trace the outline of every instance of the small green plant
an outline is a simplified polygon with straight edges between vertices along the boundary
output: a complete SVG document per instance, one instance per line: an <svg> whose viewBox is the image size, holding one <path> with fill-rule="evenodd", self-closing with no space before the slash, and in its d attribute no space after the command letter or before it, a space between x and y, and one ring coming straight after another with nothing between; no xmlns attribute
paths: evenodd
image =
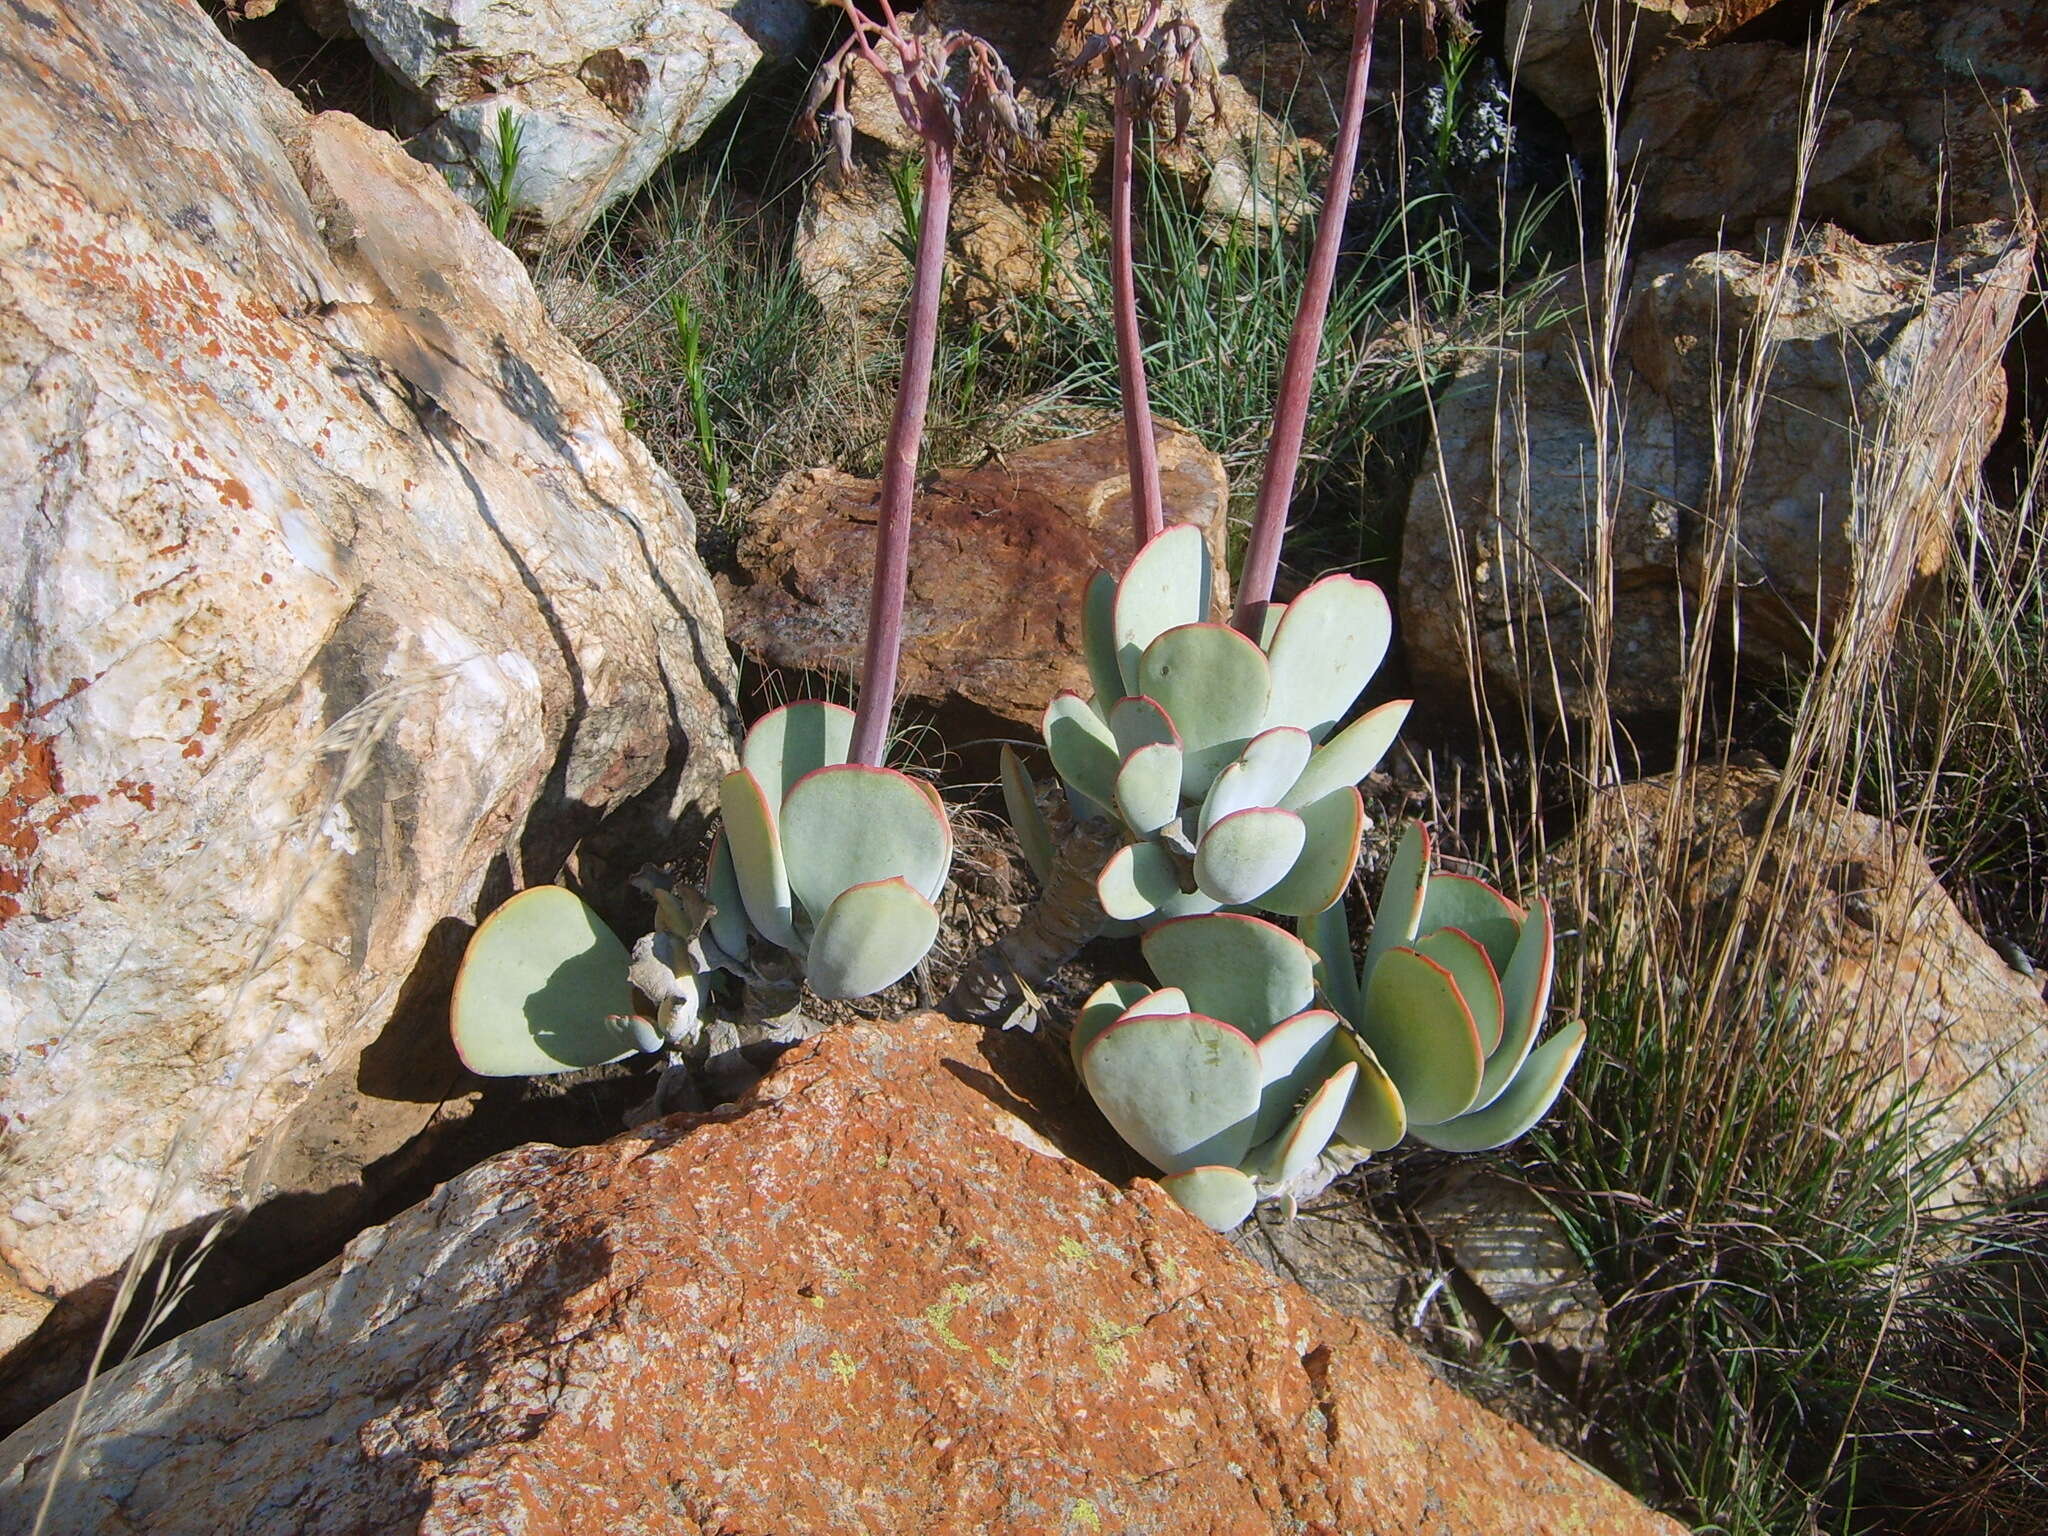
<svg viewBox="0 0 2048 1536"><path fill-rule="evenodd" d="M495 116L491 141L492 165L487 169L478 166L477 173L484 201L483 214L493 237L502 243L507 241L516 207L515 188L523 152L523 129L515 113L508 107L502 107Z"/></svg>
<svg viewBox="0 0 2048 1536"><path fill-rule="evenodd" d="M715 432L711 398L701 351L702 332L700 322L686 295L678 289L668 295L669 311L681 356L700 468L711 491L714 507L723 508L730 494L731 475Z"/></svg>

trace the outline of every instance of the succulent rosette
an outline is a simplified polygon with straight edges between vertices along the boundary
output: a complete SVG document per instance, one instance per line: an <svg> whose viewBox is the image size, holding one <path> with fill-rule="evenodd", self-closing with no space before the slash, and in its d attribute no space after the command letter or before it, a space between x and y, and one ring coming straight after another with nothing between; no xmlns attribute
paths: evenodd
<svg viewBox="0 0 2048 1536"><path fill-rule="evenodd" d="M1143 546L1120 581L1100 572L1087 589L1081 629L1093 696L1062 691L1044 712L1043 733L1056 771L1077 811L1114 820L1126 841L1103 868L1096 890L1106 916L1143 924L1245 906L1284 916L1309 916L1335 903L1351 877L1366 819L1356 784L1378 764L1408 713L1409 701L1387 703L1338 729L1386 654L1391 631L1389 607L1377 585L1339 574L1315 582L1290 603L1269 608L1260 642L1208 617L1212 598L1208 548L1198 528L1177 524ZM1051 841L1022 768L1011 755L1003 765L1006 800L1027 852L1043 873Z"/></svg>

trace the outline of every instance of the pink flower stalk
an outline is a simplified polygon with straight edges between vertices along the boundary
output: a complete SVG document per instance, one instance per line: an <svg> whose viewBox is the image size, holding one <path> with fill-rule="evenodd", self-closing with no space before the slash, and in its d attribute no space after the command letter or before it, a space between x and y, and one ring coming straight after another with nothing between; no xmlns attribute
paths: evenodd
<svg viewBox="0 0 2048 1536"><path fill-rule="evenodd" d="M1362 125L1378 0L1356 0L1354 30L1340 124L1307 276L1285 357L1250 541L1243 564L1233 625L1246 635L1257 640L1271 597L1298 471L1312 387L1349 201Z"/></svg>

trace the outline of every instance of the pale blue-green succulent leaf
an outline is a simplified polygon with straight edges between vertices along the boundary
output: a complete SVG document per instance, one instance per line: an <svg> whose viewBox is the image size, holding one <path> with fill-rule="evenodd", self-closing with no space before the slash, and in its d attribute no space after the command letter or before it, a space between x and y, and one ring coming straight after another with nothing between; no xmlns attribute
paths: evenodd
<svg viewBox="0 0 2048 1536"><path fill-rule="evenodd" d="M1470 1109L1477 1094L1485 1065L1477 1028L1450 972L1417 951L1404 946L1395 948L1382 958L1365 989L1358 1032L1398 1088L1410 1120L1444 1121Z"/></svg>
<svg viewBox="0 0 2048 1536"><path fill-rule="evenodd" d="M1109 709L1107 718L1117 753L1125 757L1142 746L1160 744L1180 745L1180 737L1171 719L1157 701L1138 695L1117 699Z"/></svg>
<svg viewBox="0 0 2048 1536"><path fill-rule="evenodd" d="M487 917L472 936L459 969L450 1006L450 1030L458 1054L470 1071L489 1076L542 1075L618 1061L640 1049L631 1023L630 952L594 912L572 892L553 885L533 887L512 897Z"/></svg>
<svg viewBox="0 0 2048 1536"><path fill-rule="evenodd" d="M1322 1154L1340 1124L1358 1074L1357 1065L1347 1062L1325 1080L1309 1097L1284 1130L1253 1154L1251 1160L1263 1177L1274 1183L1284 1182L1305 1170Z"/></svg>
<svg viewBox="0 0 2048 1536"><path fill-rule="evenodd" d="M744 768L727 775L721 782L720 804L723 830L748 920L769 942L793 951L799 947L794 922L794 910L777 819L756 778Z"/></svg>
<svg viewBox="0 0 2048 1536"><path fill-rule="evenodd" d="M1347 1029L1336 1034L1330 1048L1331 1059L1351 1062L1359 1069L1354 1088L1332 1139L1363 1152L1375 1152L1390 1149L1399 1143L1407 1131L1406 1109L1397 1087L1365 1043Z"/></svg>
<svg viewBox="0 0 2048 1536"><path fill-rule="evenodd" d="M1085 592L1082 611L1082 648L1094 695L1105 707L1126 692L1118 661L1115 628L1115 611L1118 588L1116 578L1107 571L1098 571L1090 578Z"/></svg>
<svg viewBox="0 0 2048 1536"><path fill-rule="evenodd" d="M748 951L749 926L737 874L725 833L722 828L714 837L708 869L706 897L713 909L707 921L707 929L716 949L736 962L744 962Z"/></svg>
<svg viewBox="0 0 2048 1536"><path fill-rule="evenodd" d="M1205 621L1209 616L1212 576L1209 550L1200 530L1191 524L1177 524L1162 531L1137 552L1118 585L1112 614L1116 656L1122 688L1101 696L1105 707L1120 694L1149 694L1153 691L1141 683L1140 656L1158 635L1176 627Z"/></svg>
<svg viewBox="0 0 2048 1536"><path fill-rule="evenodd" d="M1160 996L1143 983L1127 981L1110 981L1097 988L1082 1005L1069 1040L1070 1055L1078 1073L1081 1055L1092 1041L1132 1007L1146 998ZM1188 1011L1184 995L1170 989L1165 989L1181 999L1174 1012Z"/></svg>
<svg viewBox="0 0 2048 1536"><path fill-rule="evenodd" d="M801 700L769 711L747 731L741 750L741 766L753 774L771 811L778 811L788 791L802 776L820 768L847 762L856 712L843 706L816 700Z"/></svg>
<svg viewBox="0 0 2048 1536"><path fill-rule="evenodd" d="M1413 948L1441 965L1453 977L1475 1023L1482 1052L1490 1053L1501 1043L1503 1018L1501 984L1494 966L1483 945L1458 928L1442 928L1419 936Z"/></svg>
<svg viewBox="0 0 2048 1536"><path fill-rule="evenodd" d="M1198 828L1203 834L1218 820L1237 811L1257 807L1279 807L1288 789L1297 781L1310 756L1313 744L1305 732L1287 726L1264 731L1249 741L1240 756L1219 773L1202 804Z"/></svg>
<svg viewBox="0 0 2048 1536"><path fill-rule="evenodd" d="M1197 1014L1132 1016L1122 1019L1096 1037L1082 1056L1082 1078L1095 1102L1122 1138L1157 1168L1170 1173L1210 1164L1237 1164L1250 1149L1259 1096L1259 1059L1253 1042L1240 1031L1223 1022Z"/></svg>
<svg viewBox="0 0 2048 1536"><path fill-rule="evenodd" d="M1411 1124L1410 1132L1423 1143L1448 1152L1474 1152L1491 1150L1515 1140L1539 1122L1555 1102L1585 1043L1586 1031L1583 1022L1575 1021L1553 1034L1531 1053L1506 1090L1488 1106L1443 1123Z"/></svg>
<svg viewBox="0 0 2048 1536"><path fill-rule="evenodd" d="M1235 1166L1204 1165L1161 1177L1160 1186L1176 1203L1214 1231L1221 1233L1233 1230L1250 1215L1257 1201L1257 1189L1252 1179Z"/></svg>
<svg viewBox="0 0 2048 1536"><path fill-rule="evenodd" d="M1357 864L1365 820L1363 801L1356 788L1344 787L1298 810L1305 832L1303 851L1286 875L1257 899L1263 909L1290 916L1308 917L1338 904Z"/></svg>
<svg viewBox="0 0 2048 1536"><path fill-rule="evenodd" d="M1356 1020L1360 1011L1359 983L1351 948L1351 936L1343 902L1339 900L1305 917L1298 925L1301 937L1313 953L1315 979L1329 1005L1347 1020Z"/></svg>
<svg viewBox="0 0 2048 1536"><path fill-rule="evenodd" d="M1417 931L1424 934L1444 928L1458 928L1483 945L1498 972L1505 972L1517 945L1525 914L1522 908L1485 882L1463 875L1437 873L1430 876Z"/></svg>
<svg viewBox="0 0 2048 1536"><path fill-rule="evenodd" d="M1301 817L1274 807L1254 807L1222 818L1201 838L1193 864L1197 885L1224 905L1246 904L1263 895L1291 869L1301 854L1306 833Z"/></svg>
<svg viewBox="0 0 2048 1536"><path fill-rule="evenodd" d="M918 782L894 770L849 763L815 770L790 788L779 821L791 891L816 923L844 891L899 876L929 902L942 887L950 859L950 834L944 817Z"/></svg>
<svg viewBox="0 0 2048 1536"><path fill-rule="evenodd" d="M999 754L999 769L1005 807L1025 860L1042 886L1050 881L1056 858L1055 844L1050 827L1038 803L1036 785L1013 748L1004 743Z"/></svg>
<svg viewBox="0 0 2048 1536"><path fill-rule="evenodd" d="M1369 988L1373 974L1383 956L1396 947L1410 943L1418 931L1429 874L1430 838L1420 822L1408 822L1392 861L1374 915L1374 921L1359 973L1360 996Z"/></svg>
<svg viewBox="0 0 2048 1536"><path fill-rule="evenodd" d="M1375 584L1338 573L1314 582L1291 602L1268 647L1274 688L1266 724L1298 726L1322 741L1349 710L1383 661L1392 632L1391 613L1385 596Z"/></svg>
<svg viewBox="0 0 2048 1536"><path fill-rule="evenodd" d="M1554 957L1554 934L1549 902L1539 897L1529 906L1513 956L1502 977L1503 1009L1503 1036L1490 1054L1473 1110L1489 1107L1516 1078L1533 1045L1547 1007L1552 980Z"/></svg>
<svg viewBox="0 0 2048 1536"><path fill-rule="evenodd" d="M1088 701L1069 690L1056 694L1044 712L1041 729L1056 771L1069 789L1101 812L1114 808L1119 756L1108 726Z"/></svg>
<svg viewBox="0 0 2048 1536"><path fill-rule="evenodd" d="M1115 784L1116 807L1131 832L1148 836L1172 822L1179 815L1183 760L1181 748L1173 742L1155 742L1132 749L1120 764Z"/></svg>
<svg viewBox="0 0 2048 1536"><path fill-rule="evenodd" d="M1164 921L1144 935L1142 946L1146 960L1162 984L1182 988L1195 1012L1226 1020L1256 1040L1281 1021L1308 1008L1314 998L1313 955L1300 941L1268 921L1241 914L1219 913Z"/></svg>
<svg viewBox="0 0 2048 1536"><path fill-rule="evenodd" d="M1266 658L1251 641L1226 624L1186 624L1157 635L1139 660L1140 690L1164 709L1178 731L1186 758L1183 787L1190 798L1204 797L1220 771L1237 757L1262 726L1270 690Z"/></svg>
<svg viewBox="0 0 2048 1536"><path fill-rule="evenodd" d="M1270 648L1277 633L1278 627L1287 610L1288 604L1277 602L1269 602L1261 613L1259 632L1256 639L1261 650L1270 652Z"/></svg>
<svg viewBox="0 0 2048 1536"><path fill-rule="evenodd" d="M1338 1017L1327 1010L1312 1008L1281 1022L1257 1041L1262 1073L1260 1109L1254 1133L1254 1144L1266 1142L1287 1123L1310 1090L1328 1077L1327 1056L1332 1039L1342 1026Z"/></svg>
<svg viewBox="0 0 2048 1536"><path fill-rule="evenodd" d="M847 887L827 907L814 932L805 959L805 977L810 989L822 998L839 999L871 995L896 982L916 966L929 951L939 931L939 915L924 895L902 876L894 876Z"/></svg>
<svg viewBox="0 0 2048 1536"><path fill-rule="evenodd" d="M1412 707L1412 700L1396 700L1376 707L1335 734L1317 749L1299 778L1277 803L1291 809L1310 803L1342 787L1357 785L1379 765Z"/></svg>
<svg viewBox="0 0 2048 1536"><path fill-rule="evenodd" d="M1108 858L1096 880L1098 901L1107 917L1123 921L1142 921L1152 917L1181 893L1177 870L1168 855L1154 843L1125 844Z"/></svg>

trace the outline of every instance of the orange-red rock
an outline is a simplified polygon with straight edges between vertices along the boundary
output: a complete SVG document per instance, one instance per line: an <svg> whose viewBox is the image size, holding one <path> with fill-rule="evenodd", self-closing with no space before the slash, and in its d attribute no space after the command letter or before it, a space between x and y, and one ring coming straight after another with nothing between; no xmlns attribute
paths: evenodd
<svg viewBox="0 0 2048 1536"><path fill-rule="evenodd" d="M1460 1398L1390 1337L1347 1321L1244 1260L1143 1180L1121 1191L1060 1150L1100 1154L1092 1123L1040 1044L924 1016L893 1025L844 1027L802 1048L735 1113L663 1122L596 1148L530 1147L477 1167L292 1289L174 1341L113 1375L86 1407L82 1445L60 1492L53 1532L521 1532L528 1536L795 1536L799 1533L1253 1533L1675 1536L1677 1529L1568 1457ZM25 1529L69 1404L0 1446L0 1528Z"/></svg>
<svg viewBox="0 0 2048 1536"><path fill-rule="evenodd" d="M1096 569L1121 570L1131 552L1131 520L1121 427L1023 449L975 469L941 471L920 491L913 528L900 683L902 694L944 706L971 705L1005 720L1036 727L1048 700L1061 688L1089 691L1079 632L1083 590ZM858 673L875 536L876 482L823 468L792 474L752 517L738 556L742 583L719 582L730 638L762 665L854 677ZM1227 587L1224 558L1229 487L1221 462L1188 434L1165 429L1159 437L1163 500L1169 520L1196 523L1210 541L1219 593Z"/></svg>

